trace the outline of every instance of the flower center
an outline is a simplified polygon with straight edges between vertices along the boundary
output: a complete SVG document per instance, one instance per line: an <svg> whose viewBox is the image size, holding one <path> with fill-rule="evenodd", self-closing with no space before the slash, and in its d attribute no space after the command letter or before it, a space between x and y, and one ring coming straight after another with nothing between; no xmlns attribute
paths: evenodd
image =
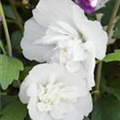
<svg viewBox="0 0 120 120"><path fill-rule="evenodd" d="M73 87L64 87L62 83L58 83L54 84L55 83L51 82L46 86L45 87L41 85L39 85L38 92L38 101L37 108L38 108L40 112L49 112L53 110L53 109L58 107L60 102L62 101L60 100L64 100L63 99L67 101L71 100L73 101L79 97L78 91L79 90Z"/></svg>
<svg viewBox="0 0 120 120"><path fill-rule="evenodd" d="M64 47L60 49L64 52L68 52L68 48L66 47Z"/></svg>

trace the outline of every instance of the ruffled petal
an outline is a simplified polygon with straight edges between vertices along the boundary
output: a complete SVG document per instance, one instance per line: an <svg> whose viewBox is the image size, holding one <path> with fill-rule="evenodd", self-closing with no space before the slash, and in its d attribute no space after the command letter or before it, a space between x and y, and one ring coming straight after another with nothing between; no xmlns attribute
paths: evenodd
<svg viewBox="0 0 120 120"><path fill-rule="evenodd" d="M27 106L30 117L34 120L44 120L42 119L48 120L52 120L52 119L48 113L41 113L38 108L37 103L38 105L38 100L37 95L38 93L37 86L36 82L33 82L33 84L32 82L26 90L28 91L26 92L27 94L30 98L29 103L28 101L28 106Z"/></svg>
<svg viewBox="0 0 120 120"><path fill-rule="evenodd" d="M31 97L34 98L35 97L36 98L38 90L37 92L37 84L35 83L33 83L29 85L27 89L27 94L31 99Z"/></svg>
<svg viewBox="0 0 120 120"><path fill-rule="evenodd" d="M64 119L64 118L67 113L67 112L71 111L74 107L73 105L67 102L64 102L64 101L60 103L59 104L55 109L50 112L50 115L56 120L61 119L59 120L63 119Z"/></svg>
<svg viewBox="0 0 120 120"><path fill-rule="evenodd" d="M21 48L22 46L24 56L30 60L35 60L39 62L43 62L47 60L51 56L51 52L54 47L54 45L48 45L50 46L44 45L38 45L34 44L35 41L42 38L45 34L46 29L38 24L34 19L35 18L32 18L26 22L25 26L25 30L23 38L21 42Z"/></svg>
<svg viewBox="0 0 120 120"><path fill-rule="evenodd" d="M58 64L41 64L36 66L30 71L30 72L26 79L25 80L22 84L20 90L22 94L19 94L23 102L29 97L29 100L27 101L28 105L28 108L30 116L33 120L44 120L42 119L49 120L57 119L62 120L75 120L79 119L82 120L83 116L86 115L87 117L89 110L90 112L90 107L88 104L86 107L87 101L89 104L90 100L85 97L88 96L89 92L86 86L86 83L82 77L79 73L73 73L73 74L68 72L65 67ZM59 84L60 86L62 85L61 91L61 95L63 96L57 104L60 109L53 109L51 106L52 110L49 111L41 112L38 105L40 103L39 92L39 85L45 86L49 89L50 86L53 87L53 91L50 92L57 92L57 88L54 87L58 87L59 90ZM78 99L83 99L81 98L85 98L89 101L82 100L84 101ZM78 108L81 109L81 115L80 113L78 109ZM44 98L43 101L41 99L41 102L45 103L44 102ZM51 86L55 83L56 86ZM53 107L57 107L58 106L53 106ZM51 93L51 95L55 95L53 94ZM61 102L61 104L58 103ZM48 86L45 85L50 85ZM76 94L73 93L75 92ZM49 95L48 98L50 97ZM24 91L24 95L23 93ZM62 93L63 91L63 95Z"/></svg>
<svg viewBox="0 0 120 120"><path fill-rule="evenodd" d="M67 70L64 66L57 64L41 64L36 66L30 71L29 76L29 78L33 80L32 81L31 83L35 83L34 82L38 84L41 83L39 84L45 85L51 77L49 76L54 76L52 77L57 78L56 81L58 83L63 83L65 87L66 86L75 86L79 88L80 88L81 94L82 95L86 95L88 91L87 92L86 81L85 83L84 79L85 75L83 70L82 72L82 66L81 68L81 72L76 73L72 73L72 74L69 72Z"/></svg>
<svg viewBox="0 0 120 120"><path fill-rule="evenodd" d="M31 83L30 78L27 76L20 86L20 90L18 95L21 102L25 104L29 102L30 99L28 95L27 96L27 91L26 91L28 87Z"/></svg>
<svg viewBox="0 0 120 120"><path fill-rule="evenodd" d="M67 114L66 115L62 120L83 120L84 115L81 115L78 110L74 107L71 111Z"/></svg>
<svg viewBox="0 0 120 120"><path fill-rule="evenodd" d="M29 111L28 110L30 117L34 120L53 120L48 113L43 113L38 111L40 110L37 108L37 97L35 98L31 98L27 107Z"/></svg>
<svg viewBox="0 0 120 120"><path fill-rule="evenodd" d="M105 57L106 50L106 46L108 41L108 37L106 32L103 29L100 23L101 22L96 21L92 21L88 20L87 19L84 14L83 10L81 9L76 5L74 5L72 9L73 11L73 16L74 22L76 25L76 26L82 34L86 41L92 41L94 43L96 54L95 52L95 56L96 58L101 60L102 59Z"/></svg>
<svg viewBox="0 0 120 120"><path fill-rule="evenodd" d="M78 112L79 110L79 115L84 116L82 117L86 116L87 117L92 110L93 108L92 98L90 94L91 93L88 94L84 97L79 99L79 101L75 103L75 107Z"/></svg>
<svg viewBox="0 0 120 120"><path fill-rule="evenodd" d="M87 82L86 80L88 87L88 89L91 90L91 88L95 85L94 76L95 62L95 48L94 44L90 41L87 41L84 45L85 49L87 50L86 55L87 53L86 57L87 55L86 59L81 63L84 65L86 71L85 74L86 72Z"/></svg>
<svg viewBox="0 0 120 120"><path fill-rule="evenodd" d="M56 21L65 21L70 23L71 24L73 23L71 15L72 15L72 7L74 3L70 0L41 0L36 7L37 8L33 10L33 15L37 22L41 25L45 27L47 27L52 23Z"/></svg>
<svg viewBox="0 0 120 120"><path fill-rule="evenodd" d="M81 71L80 62L69 61L68 63L67 61L66 67L69 72L73 73L79 71L83 72Z"/></svg>

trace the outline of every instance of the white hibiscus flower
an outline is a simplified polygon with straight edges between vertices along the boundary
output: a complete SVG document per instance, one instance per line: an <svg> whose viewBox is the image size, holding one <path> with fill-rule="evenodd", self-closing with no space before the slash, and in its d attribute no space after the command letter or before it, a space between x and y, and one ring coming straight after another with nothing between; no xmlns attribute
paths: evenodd
<svg viewBox="0 0 120 120"><path fill-rule="evenodd" d="M67 68L69 72L76 72L81 71L81 69L85 71L86 75L86 79L88 83L88 88L91 89L94 85L94 75L93 75L95 64L95 58L100 59L100 60L104 58L106 51L106 46L108 38L106 33L102 28L102 27L98 21L94 21L88 20L84 14L83 10L73 2L70 0L40 0L40 1L37 6L33 11L33 18L32 18L26 22L24 36L21 43L21 48L22 46L24 56L30 60L35 60L39 62L41 62L45 61L51 63L58 63L63 65Z"/></svg>
<svg viewBox="0 0 120 120"><path fill-rule="evenodd" d="M19 95L20 100L24 103L27 104L28 102L28 107L30 117L34 120L82 120L84 116L88 116L92 109L92 100L91 96L86 87L86 83L83 79L81 74L80 78L78 73L71 73L67 71L64 67L57 64L42 64L34 67L30 72L21 85Z"/></svg>

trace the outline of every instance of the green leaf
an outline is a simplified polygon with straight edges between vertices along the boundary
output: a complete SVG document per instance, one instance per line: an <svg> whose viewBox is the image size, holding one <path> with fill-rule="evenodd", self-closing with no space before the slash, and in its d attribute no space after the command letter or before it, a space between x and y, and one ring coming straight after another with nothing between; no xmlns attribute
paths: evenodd
<svg viewBox="0 0 120 120"><path fill-rule="evenodd" d="M14 100L14 102L18 100L18 97L16 96L5 95L1 95L0 97L1 101L1 109L5 107L7 105L13 102Z"/></svg>
<svg viewBox="0 0 120 120"><path fill-rule="evenodd" d="M25 117L27 113L26 106L18 102L13 102L15 103L12 103L8 105L1 111L2 115L1 120L24 120Z"/></svg>
<svg viewBox="0 0 120 120"><path fill-rule="evenodd" d="M19 74L20 71L24 69L23 64L20 60L16 58L10 57L4 55L0 55L0 84L4 90L5 89L14 81L12 80L18 80Z"/></svg>
<svg viewBox="0 0 120 120"><path fill-rule="evenodd" d="M11 6L7 5L4 5L3 7L5 14L8 18L15 19L15 17L12 9Z"/></svg>
<svg viewBox="0 0 120 120"><path fill-rule="evenodd" d="M20 47L20 42L22 38L23 35L21 31L16 31L12 33L11 38L12 47L16 49L19 49Z"/></svg>
<svg viewBox="0 0 120 120"><path fill-rule="evenodd" d="M107 80L106 85L104 87L105 91L109 94L114 95L120 102L120 78L118 79L111 79Z"/></svg>
<svg viewBox="0 0 120 120"><path fill-rule="evenodd" d="M23 69L25 70L21 72L21 74L20 79L23 80L24 80L26 76L27 76L29 72L33 67L34 66L27 66Z"/></svg>
<svg viewBox="0 0 120 120"><path fill-rule="evenodd" d="M92 114L92 120L120 120L120 101L118 100L113 96L105 94L103 94L96 102L94 106L94 108Z"/></svg>
<svg viewBox="0 0 120 120"><path fill-rule="evenodd" d="M107 54L107 55L103 61L107 62L120 61L120 50L115 50L115 52L113 53Z"/></svg>
<svg viewBox="0 0 120 120"><path fill-rule="evenodd" d="M111 17L111 15L113 11L115 3L115 0L109 0L104 7L103 7L97 11L96 10L96 14L101 13L103 14L101 21L101 24L104 26L108 25L109 21ZM117 23L113 24L113 28L114 27L113 29L114 33L113 31L114 35L112 37L117 39L120 38L120 18L119 21ZM120 16L120 6L117 14L117 16Z"/></svg>
<svg viewBox="0 0 120 120"><path fill-rule="evenodd" d="M87 117L86 117L82 120L91 120Z"/></svg>
<svg viewBox="0 0 120 120"><path fill-rule="evenodd" d="M112 11L113 11L114 7L113 7L115 4L115 0L108 0L110 1L105 4L107 5L96 12L97 13L103 13L103 18L102 16L101 22L103 26L107 25L110 19Z"/></svg>
<svg viewBox="0 0 120 120"><path fill-rule="evenodd" d="M117 39L119 39L120 37L120 19L119 19L116 24L115 27L115 29L113 37Z"/></svg>

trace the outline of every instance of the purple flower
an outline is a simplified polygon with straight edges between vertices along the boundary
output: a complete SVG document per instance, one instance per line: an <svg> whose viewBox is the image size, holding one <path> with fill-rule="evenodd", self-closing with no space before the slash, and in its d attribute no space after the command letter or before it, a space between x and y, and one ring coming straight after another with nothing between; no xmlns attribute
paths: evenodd
<svg viewBox="0 0 120 120"><path fill-rule="evenodd" d="M98 0L72 0L77 4L83 9L84 9L85 13L91 14L92 13L95 11L95 8L97 4Z"/></svg>

